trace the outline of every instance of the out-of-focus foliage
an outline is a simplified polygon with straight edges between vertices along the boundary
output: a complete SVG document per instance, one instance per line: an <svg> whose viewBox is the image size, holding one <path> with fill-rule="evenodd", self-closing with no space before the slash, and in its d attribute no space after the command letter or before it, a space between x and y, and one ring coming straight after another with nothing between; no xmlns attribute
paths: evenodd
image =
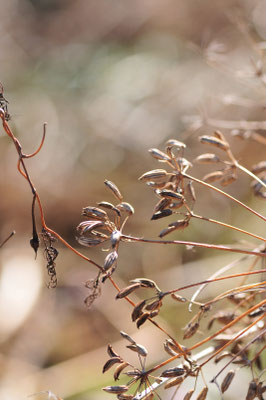
<svg viewBox="0 0 266 400"><path fill-rule="evenodd" d="M146 170L157 166L147 153L149 147L158 147L170 137L187 142L191 161L199 152L198 133L210 133L217 127L227 134L238 157L249 167L265 157L265 149L256 142L246 142L229 135L246 121L263 121L265 117L265 77L260 57L266 47L265 1L208 0L204 1L186 0L111 0L10 0L1 3L0 22L0 80L3 84L12 119L10 124L22 143L25 152L32 153L40 143L43 123L47 122L47 138L40 154L27 162L33 180L42 198L48 224L75 245L75 227L80 221L81 208L109 198L103 183L105 178L116 182L127 200L135 206L136 213L127 229L133 234L156 236L162 227L160 220L150 224L152 194L136 180ZM103 399L107 397L98 388L109 383L108 376L101 377L102 365L106 358L105 343L119 341L118 330L132 331L133 327L125 314L128 306L120 301L118 314L111 318L117 308L114 292L107 283L102 296L88 312L82 304L87 292L82 284L95 274L94 269L62 248L57 261L59 287L54 291L46 289L45 263L40 250L36 263L29 242L31 235L31 192L16 172L16 153L9 139L1 131L0 138L1 173L0 232L3 238L14 229L18 232L1 250L0 303L0 330L1 349L0 398L14 400L42 390L51 390L65 399ZM195 268L204 278L212 266L212 260L199 271L195 254L174 249L142 247L132 244L132 252L121 249L118 275L122 284L137 275L164 272L166 284L174 278L185 283ZM215 197L209 198L202 189L202 212L208 213L211 207L213 217L221 212L228 221L243 219L242 214L234 212L228 203ZM250 195L248 178L243 177L230 191L252 205L258 210L263 208L261 203ZM195 223L188 233L181 234L182 239L207 240L209 233ZM145 327L139 334L142 343L157 347L150 342L150 327ZM212 240L229 241L221 229L213 228ZM190 263L184 268L170 270L183 262ZM158 361L161 349L157 349L156 356ZM47 394L40 394L38 398L44 399ZM177 326L182 326L181 316Z"/></svg>

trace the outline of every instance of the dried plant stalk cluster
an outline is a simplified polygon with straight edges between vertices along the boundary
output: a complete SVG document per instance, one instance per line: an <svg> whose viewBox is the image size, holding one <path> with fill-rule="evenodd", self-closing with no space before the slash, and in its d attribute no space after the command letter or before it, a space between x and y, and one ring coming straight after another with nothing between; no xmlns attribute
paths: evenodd
<svg viewBox="0 0 266 400"><path fill-rule="evenodd" d="M49 287L54 288L57 284L55 261L59 253L53 245L57 239L80 257L98 269L97 277L85 284L89 292L85 302L88 307L100 296L104 282L110 281L115 288L118 302L127 300L131 319L138 329L149 323L164 334L165 359L155 365L149 365L148 350L123 331L119 332L127 344L128 351L135 352L139 365L135 366L117 353L109 343L107 350L109 357L103 368L104 373L112 369L115 383L102 389L120 400L163 399L160 387L173 391L172 399L182 390L184 400L192 399L203 400L207 398L210 384L204 377L204 365L212 361L216 370L211 382L216 384L221 395L229 390L240 368L250 369L250 382L247 388L246 400L263 399L266 388L263 382L264 365L262 359L262 354L265 347L265 324L264 319L266 310L264 268L258 263L266 257L265 238L247 230L195 213L195 209L199 201L196 195L197 186L201 185L208 191L215 191L265 224L265 217L225 191L226 187L235 183L240 172L250 176L252 192L262 201L266 199L266 161L259 161L250 171L240 164L234 155L230 145L223 133L216 131L211 135L199 136L199 142L209 150L197 156L193 163L184 156L187 151L186 144L174 139L168 140L163 151L155 148L150 149L151 156L160 163L160 167L143 173L139 180L150 187L156 198L155 206L151 212L151 220L166 220L166 225L158 234L158 239L135 237L124 233L127 221L134 213L133 205L125 201L118 187L108 179L104 182L115 202L101 201L97 205L84 207L82 211L83 220L76 228L78 243L88 248L105 246L109 250L101 265L74 248L57 233L46 225L41 199L29 175L25 162L27 158L35 156L41 150L45 137L45 125L41 143L38 149L30 155L23 154L21 145L8 126L9 115L6 98L0 92L0 113L4 130L13 142L18 154L18 171L27 181L32 193L32 218L33 234L30 243L37 255L40 241L35 218L36 206L39 212L41 223L41 238L43 242L48 274L50 278ZM160 245L186 245L190 248L199 247L241 254L236 260L202 282L193 281L185 287L159 288L159 284L149 277L137 277L120 289L114 281L118 265L120 244L129 246L133 242ZM256 243L250 249L206 243L179 240L179 232L188 228L192 219L218 225L237 232ZM182 344L177 339L181 332L171 335L156 319L166 302L183 308L187 311L196 310L182 332ZM237 282L234 288L222 291L205 303L199 300L201 292L214 282L233 279ZM208 164L215 169L198 179L188 172L194 164ZM240 273L223 274L248 260L249 267ZM143 299L135 304L130 297L137 290ZM195 288L194 296L188 297L184 292L190 288ZM198 352L206 344L210 345L201 358ZM189 346L185 346L187 339L191 339ZM165 240L165 236L174 238L174 240ZM123 383L117 384L120 379Z"/></svg>

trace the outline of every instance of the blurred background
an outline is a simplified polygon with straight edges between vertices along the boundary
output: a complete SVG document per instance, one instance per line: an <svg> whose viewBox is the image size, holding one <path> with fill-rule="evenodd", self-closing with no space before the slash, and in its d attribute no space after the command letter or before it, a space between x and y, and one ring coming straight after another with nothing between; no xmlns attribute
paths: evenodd
<svg viewBox="0 0 266 400"><path fill-rule="evenodd" d="M263 57L266 46L266 1L174 0L10 0L1 2L0 23L0 77L11 116L10 126L22 144L25 153L31 153L38 147L42 137L43 123L47 121L47 135L42 151L34 158L27 160L28 170L42 200L48 225L86 255L102 263L106 254L99 249L82 248L75 240L75 227L82 221L81 210L102 200L113 201L111 193L105 188L104 179L113 180L136 211L127 225L125 233L155 239L169 221L150 221L156 199L151 189L138 181L138 177L148 170L162 167L147 152L152 147L163 149L164 142L172 137L187 144L186 156L191 162L199 153L213 151L198 143L198 134L211 134L217 127L226 135L237 158L248 168L265 158L265 141L252 140L254 131L263 137L265 127L265 83ZM136 341L146 346L149 352L148 363L152 365L165 357L162 344L165 336L147 323L138 332L130 320L130 306L124 301L115 301L115 289L106 281L102 295L88 311L83 303L88 291L83 284L97 274L94 268L57 242L55 246L60 253L56 261L59 284L55 290L46 288L49 281L42 246L36 260L28 242L32 236L31 215L31 190L16 170L17 152L2 128L0 136L1 173L0 178L0 243L15 229L16 235L0 249L0 400L21 400L34 393L50 390L65 400L100 400L111 397L100 390L102 386L113 384L111 372L101 375L102 366L107 359L106 346L111 342L115 349L126 357L128 353L119 334L120 329L132 335ZM235 255L223 256L218 251L189 250L179 247L125 244L121 248L115 279L121 287L126 286L131 278L144 276L156 280L166 289L181 286L191 281L205 279L225 263L236 259ZM264 232L260 221L216 194L196 187L198 200L194 211L205 216L218 218L259 234ZM173 234L168 238L217 243L238 243L246 237L194 220L186 231ZM185 309L169 303L158 320L176 337L182 337L181 329L190 317ZM263 202L251 194L249 178L240 173L238 181L227 191L258 211L263 212ZM201 178L210 168L195 166L190 173ZM235 397L233 388L227 398L241 398L239 385ZM48 393L41 393L32 398L47 399ZM142 296L141 291L132 297L137 302ZM213 387L213 399L217 398L219 392ZM251 140L240 140L239 135L246 135ZM218 284L214 290L220 290L224 287ZM209 288L205 296L213 294Z"/></svg>

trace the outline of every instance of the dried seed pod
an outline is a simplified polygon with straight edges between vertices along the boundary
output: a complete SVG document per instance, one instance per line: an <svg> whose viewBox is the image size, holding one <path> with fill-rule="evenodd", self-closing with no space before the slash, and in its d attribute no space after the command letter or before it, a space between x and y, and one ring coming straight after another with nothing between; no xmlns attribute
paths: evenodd
<svg viewBox="0 0 266 400"><path fill-rule="evenodd" d="M120 201L124 200L123 199L123 197L118 188L114 183L108 180L105 180L104 182L106 186L110 189L116 198Z"/></svg>
<svg viewBox="0 0 266 400"><path fill-rule="evenodd" d="M163 211L166 208L171 204L171 200L164 198L162 198L155 206L154 210L154 214L159 211Z"/></svg>
<svg viewBox="0 0 266 400"><path fill-rule="evenodd" d="M114 394L120 394L124 393L129 390L128 386L124 385L119 385L121 386L108 386L102 389L103 390L109 393Z"/></svg>
<svg viewBox="0 0 266 400"><path fill-rule="evenodd" d="M107 218L107 214L104 210L100 210L102 209L95 207L91 207L89 206L82 209L82 215L87 217L90 218L96 218L104 220Z"/></svg>
<svg viewBox="0 0 266 400"><path fill-rule="evenodd" d="M222 186L227 186L231 184L237 180L237 176L233 173L232 174L228 174L222 178L220 182Z"/></svg>
<svg viewBox="0 0 266 400"><path fill-rule="evenodd" d="M151 311L158 310L162 305L162 301L158 299L149 304L145 307L146 310Z"/></svg>
<svg viewBox="0 0 266 400"><path fill-rule="evenodd" d="M164 389L167 389L173 387L177 385L179 385L184 381L185 377L178 377L169 381L165 384Z"/></svg>
<svg viewBox="0 0 266 400"><path fill-rule="evenodd" d="M150 392L141 399L146 400L153 400L155 397L154 393L152 392Z"/></svg>
<svg viewBox="0 0 266 400"><path fill-rule="evenodd" d="M139 329L141 325L143 325L150 316L150 313L148 312L144 312L146 313L143 313L137 321L137 328Z"/></svg>
<svg viewBox="0 0 266 400"><path fill-rule="evenodd" d="M107 361L104 365L103 368L102 373L104 373L111 368L114 364L118 363L122 363L122 361L120 357L113 357Z"/></svg>
<svg viewBox="0 0 266 400"><path fill-rule="evenodd" d="M203 181L204 181L208 183L216 182L217 181L223 178L224 174L224 172L222 171L215 171L207 174L203 177Z"/></svg>
<svg viewBox="0 0 266 400"><path fill-rule="evenodd" d="M251 169L251 172L255 174L260 174L258 173L265 172L266 170L266 161L262 161L257 164L253 165Z"/></svg>
<svg viewBox="0 0 266 400"><path fill-rule="evenodd" d="M140 283L142 287L149 288L157 288L157 286L153 280L146 278L136 278L136 279L129 281L132 283Z"/></svg>
<svg viewBox="0 0 266 400"><path fill-rule="evenodd" d="M134 338L132 338L126 333L122 331L120 331L120 335L125 339L129 341L130 343L135 344L137 343L132 339Z"/></svg>
<svg viewBox="0 0 266 400"><path fill-rule="evenodd" d="M265 189L261 183L255 180L251 182L251 186L253 190L255 196L259 197L263 199L266 199L266 194ZM265 177L261 177L262 182L266 184L266 175Z"/></svg>
<svg viewBox="0 0 266 400"><path fill-rule="evenodd" d="M122 400L134 400L134 395L128 394L119 394L118 396L117 394L117 399Z"/></svg>
<svg viewBox="0 0 266 400"><path fill-rule="evenodd" d="M159 311L158 309L156 310L155 310L151 312L150 313L149 317L152 318L156 317L158 315Z"/></svg>
<svg viewBox="0 0 266 400"><path fill-rule="evenodd" d="M169 139L166 143L167 146L170 147L177 147L179 151L180 148L181 149L185 149L186 147L186 145L184 143L174 139Z"/></svg>
<svg viewBox="0 0 266 400"><path fill-rule="evenodd" d="M205 400L207 396L208 391L208 387L205 386L201 391L197 397L197 399L195 400Z"/></svg>
<svg viewBox="0 0 266 400"><path fill-rule="evenodd" d="M169 227L164 229L159 233L159 237L161 238L172 232L176 230L176 228L174 227Z"/></svg>
<svg viewBox="0 0 266 400"><path fill-rule="evenodd" d="M103 267L105 271L109 270L114 265L117 260L118 256L118 253L115 251L114 251L110 253L106 256L104 263L104 265Z"/></svg>
<svg viewBox="0 0 266 400"><path fill-rule="evenodd" d="M166 340L163 345L164 345L164 349L170 356L174 356L179 353L175 352L177 351L172 350L172 349L167 342L167 340Z"/></svg>
<svg viewBox="0 0 266 400"><path fill-rule="evenodd" d="M229 144L225 141L218 138L214 136L209 136L206 135L199 137L200 142L204 144L207 144L212 145L220 149L225 151L229 149Z"/></svg>
<svg viewBox="0 0 266 400"><path fill-rule="evenodd" d="M121 231L118 230L114 230L111 235L110 239L112 247L112 248L116 248L118 245L120 241L121 237Z"/></svg>
<svg viewBox="0 0 266 400"><path fill-rule="evenodd" d="M233 357L233 354L229 352L226 351L222 353L217 355L214 360L215 363L217 363L223 359L223 358L228 357L228 356Z"/></svg>
<svg viewBox="0 0 266 400"><path fill-rule="evenodd" d="M120 299L125 297L127 296L137 289L141 287L141 284L139 283L134 283L122 289L117 293L116 298L116 299Z"/></svg>
<svg viewBox="0 0 266 400"><path fill-rule="evenodd" d="M256 398L257 394L257 390L258 386L256 381L251 381L249 385L248 391L247 393L246 400L254 400Z"/></svg>
<svg viewBox="0 0 266 400"><path fill-rule="evenodd" d="M110 357L119 357L119 355L114 351L112 346L109 344L108 343L107 352Z"/></svg>
<svg viewBox="0 0 266 400"><path fill-rule="evenodd" d="M76 228L80 235L82 235L89 232L94 229L98 227L100 227L104 226L104 223L101 221L97 221L98 220L94 221L84 221L79 224Z"/></svg>
<svg viewBox="0 0 266 400"><path fill-rule="evenodd" d="M229 387L235 375L235 371L234 370L230 370L227 374L223 380L221 386L221 390L223 394Z"/></svg>
<svg viewBox="0 0 266 400"><path fill-rule="evenodd" d="M196 157L196 159L194 160L196 163L205 164L216 163L220 162L220 158L215 154L211 153L205 153Z"/></svg>
<svg viewBox="0 0 266 400"><path fill-rule="evenodd" d="M143 309L146 303L146 300L142 300L144 301L139 302L133 309L131 316L133 322L137 320L143 313Z"/></svg>
<svg viewBox="0 0 266 400"><path fill-rule="evenodd" d="M89 247L96 246L104 242L106 240L104 239L96 239L88 237L80 236L82 237L76 237L76 239L78 242L80 244L84 246Z"/></svg>
<svg viewBox="0 0 266 400"><path fill-rule="evenodd" d="M178 377L184 375L186 371L184 368L178 367L173 367L175 368L170 368L166 370L161 373L160 377Z"/></svg>
<svg viewBox="0 0 266 400"><path fill-rule="evenodd" d="M126 372L125 371L125 375L128 375L126 376L137 378L141 376L141 371L137 369L133 370L130 370Z"/></svg>
<svg viewBox="0 0 266 400"><path fill-rule="evenodd" d="M171 161L171 159L168 155L161 151L155 148L150 149L149 151L154 158L159 160L162 161Z"/></svg>
<svg viewBox="0 0 266 400"><path fill-rule="evenodd" d="M184 336L183 334L183 339L187 339L192 337L197 331L199 327L199 323L197 322L193 324L189 323L186 328L185 331Z"/></svg>
<svg viewBox="0 0 266 400"><path fill-rule="evenodd" d="M115 211L119 217L120 216L121 216L120 210L111 203L104 201L100 202L97 204L109 210Z"/></svg>
<svg viewBox="0 0 266 400"><path fill-rule="evenodd" d="M176 294L177 293L172 293L171 296L173 299L179 302L182 302L183 303L187 301L187 299L181 296Z"/></svg>
<svg viewBox="0 0 266 400"><path fill-rule="evenodd" d="M128 348L135 352L136 352L143 357L146 357L148 354L148 352L145 347L139 344L132 344L125 347L127 347Z"/></svg>
<svg viewBox="0 0 266 400"><path fill-rule="evenodd" d="M162 189L157 191L158 195L159 195L164 198L166 198L172 200L184 200L184 196L179 193L175 192L176 191L166 189Z"/></svg>
<svg viewBox="0 0 266 400"><path fill-rule="evenodd" d="M114 374L113 377L114 375L114 380L116 381L118 380L121 373L129 364L126 362L124 362L122 363L115 368Z"/></svg>
<svg viewBox="0 0 266 400"><path fill-rule="evenodd" d="M180 220L173 222L168 225L168 227L173 227L176 229L174 230L185 229L187 226L188 228L189 223L189 219L183 219L185 220Z"/></svg>
<svg viewBox="0 0 266 400"><path fill-rule="evenodd" d="M194 392L194 389L192 389L188 391L184 397L183 400L190 400Z"/></svg>
<svg viewBox="0 0 266 400"><path fill-rule="evenodd" d="M161 211L159 211L157 212L152 215L151 220L156 220L172 215L173 211L170 209L165 209Z"/></svg>
<svg viewBox="0 0 266 400"><path fill-rule="evenodd" d="M133 215L135 211L134 210L133 206L129 203L125 202L121 202L121 203L117 205L117 208L121 211L123 211L130 215Z"/></svg>
<svg viewBox="0 0 266 400"><path fill-rule="evenodd" d="M196 200L196 195L195 190L193 186L193 182L191 181L189 181L186 188L187 188L188 194L189 196L192 200L193 201L195 202Z"/></svg>
<svg viewBox="0 0 266 400"><path fill-rule="evenodd" d="M145 173L140 177L139 176L138 180L151 181L155 181L165 179L169 174L166 170L162 169L154 169L156 170L152 170Z"/></svg>
<svg viewBox="0 0 266 400"><path fill-rule="evenodd" d="M264 306L266 305L262 306L248 314L249 317L252 318L262 315L266 310L266 306Z"/></svg>
<svg viewBox="0 0 266 400"><path fill-rule="evenodd" d="M175 202L171 202L170 207L172 209L177 209L181 208L184 204L184 199L182 199L176 202L175 200Z"/></svg>

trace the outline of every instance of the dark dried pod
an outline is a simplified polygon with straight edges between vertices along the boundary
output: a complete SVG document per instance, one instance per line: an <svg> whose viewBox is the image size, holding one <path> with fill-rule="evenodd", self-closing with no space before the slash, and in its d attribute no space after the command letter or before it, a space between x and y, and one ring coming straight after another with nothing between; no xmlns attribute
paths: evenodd
<svg viewBox="0 0 266 400"><path fill-rule="evenodd" d="M133 206L129 203L125 202L121 202L121 203L117 205L117 208L121 211L123 211L130 215L133 215L135 211L134 210Z"/></svg>
<svg viewBox="0 0 266 400"><path fill-rule="evenodd" d="M152 318L156 317L158 315L159 311L159 309L153 311L151 311L149 317Z"/></svg>
<svg viewBox="0 0 266 400"><path fill-rule="evenodd" d="M131 316L133 322L137 320L143 313L143 309L146 304L146 300L142 300L144 301L139 302L133 309Z"/></svg>
<svg viewBox="0 0 266 400"><path fill-rule="evenodd" d="M97 204L100 205L102 207L106 208L106 209L114 211L119 216L121 216L120 210L111 203L104 201L100 202Z"/></svg>
<svg viewBox="0 0 266 400"><path fill-rule="evenodd" d="M114 251L110 253L106 256L104 263L104 265L103 267L105 271L109 270L112 266L113 268L114 263L116 262L118 257L118 253L115 251Z"/></svg>
<svg viewBox="0 0 266 400"><path fill-rule="evenodd" d="M220 313L216 315L216 319L219 323L223 324L227 324L233 320L235 318L235 314L233 312L229 311L230 312L220 312Z"/></svg>
<svg viewBox="0 0 266 400"><path fill-rule="evenodd" d="M127 296L137 289L141 287L141 284L139 283L134 283L122 289L117 293L116 298L116 299L120 299L125 297Z"/></svg>
<svg viewBox="0 0 266 400"><path fill-rule="evenodd" d="M184 381L185 377L178 377L169 381L165 384L164 389L167 389L173 387L177 385L179 385Z"/></svg>
<svg viewBox="0 0 266 400"><path fill-rule="evenodd" d="M123 197L118 188L114 183L108 180L105 180L104 182L106 186L110 189L116 198L120 201L124 200L123 199Z"/></svg>
<svg viewBox="0 0 266 400"><path fill-rule="evenodd" d="M180 220L173 222L168 225L168 227L173 227L177 230L182 229L186 229L184 228L188 227L189 223L189 219L183 219L185 220Z"/></svg>
<svg viewBox="0 0 266 400"><path fill-rule="evenodd" d="M177 293L172 293L171 296L173 299L179 302L184 303L188 300L187 299L181 296L176 294Z"/></svg>
<svg viewBox="0 0 266 400"><path fill-rule="evenodd" d="M165 209L161 211L159 211L157 212L152 215L151 220L156 220L172 215L173 211L170 209Z"/></svg>
<svg viewBox="0 0 266 400"><path fill-rule="evenodd" d="M254 400L256 398L257 394L257 389L258 387L256 382L255 381L251 381L249 385L248 391L246 396L246 400Z"/></svg>
<svg viewBox="0 0 266 400"><path fill-rule="evenodd" d="M171 200L164 198L162 198L155 206L154 210L154 214L159 211L163 211L166 208L171 204Z"/></svg>
<svg viewBox="0 0 266 400"><path fill-rule="evenodd" d="M192 389L188 391L184 397L183 400L190 400L194 392L194 389Z"/></svg>
<svg viewBox="0 0 266 400"><path fill-rule="evenodd" d="M266 305L262 306L248 314L249 317L252 318L262 315L266 310L266 306L264 306Z"/></svg>
<svg viewBox="0 0 266 400"><path fill-rule="evenodd" d="M151 311L158 310L162 305L162 301L158 299L154 301L146 306L145 308L147 311Z"/></svg>
<svg viewBox="0 0 266 400"><path fill-rule="evenodd" d="M104 220L107 218L107 214L104 210L100 210L102 209L95 207L91 207L89 206L82 209L82 215L87 217L90 218L97 218L99 219Z"/></svg>
<svg viewBox="0 0 266 400"><path fill-rule="evenodd" d="M225 352L219 354L215 357L214 362L217 363L226 357L233 357L233 354L229 352L225 351Z"/></svg>
<svg viewBox="0 0 266 400"><path fill-rule="evenodd" d="M120 400L134 400L134 395L130 394L119 394L118 396L117 394L117 399Z"/></svg>
<svg viewBox="0 0 266 400"><path fill-rule="evenodd" d="M230 370L227 374L223 380L221 386L221 390L223 394L229 387L235 375L235 371L234 370Z"/></svg>
<svg viewBox="0 0 266 400"><path fill-rule="evenodd" d="M176 228L174 227L168 227L164 229L159 233L159 237L161 238L172 232L176 230Z"/></svg>
<svg viewBox="0 0 266 400"><path fill-rule="evenodd" d="M205 164L216 163L220 162L220 158L215 154L211 153L205 153L200 155L194 160L196 163Z"/></svg>
<svg viewBox="0 0 266 400"><path fill-rule="evenodd" d="M172 349L169 345L167 341L168 340L166 340L163 345L164 345L164 350L171 356L175 356L175 355L179 353L173 350Z"/></svg>
<svg viewBox="0 0 266 400"><path fill-rule="evenodd" d="M150 316L150 313L148 312L144 312L146 313L143 313L137 321L137 328L140 328L141 324L142 326Z"/></svg>
<svg viewBox="0 0 266 400"><path fill-rule="evenodd" d="M129 390L128 386L124 385L119 385L121 386L108 386L102 389L103 390L109 393L114 394L121 394Z"/></svg>
<svg viewBox="0 0 266 400"><path fill-rule="evenodd" d="M122 363L122 361L120 357L113 357L107 361L104 365L103 368L102 373L104 373L108 370L114 365L117 363Z"/></svg>
<svg viewBox="0 0 266 400"><path fill-rule="evenodd" d="M145 173L140 177L139 176L138 180L151 181L156 181L164 179L169 175L166 170L162 169L154 169L156 170L152 170Z"/></svg>
<svg viewBox="0 0 266 400"><path fill-rule="evenodd" d="M230 173L232 174L228 174L222 178L220 182L222 186L227 186L233 183L237 180L237 177L235 173Z"/></svg>
<svg viewBox="0 0 266 400"><path fill-rule="evenodd" d="M156 159L160 160L161 161L171 161L171 159L168 155L161 151L155 148L153 148L149 150L150 154Z"/></svg>
<svg viewBox="0 0 266 400"><path fill-rule="evenodd" d="M111 235L110 239L112 247L113 248L117 248L118 245L120 241L121 237L121 231L117 230L114 230Z"/></svg>
<svg viewBox="0 0 266 400"><path fill-rule="evenodd" d="M125 347L127 347L128 348L135 352L136 352L143 357L146 357L148 354L148 352L145 347L139 344L132 344Z"/></svg>
<svg viewBox="0 0 266 400"><path fill-rule="evenodd" d="M205 400L207 396L208 391L208 387L205 386L201 391L197 397L196 400Z"/></svg>
<svg viewBox="0 0 266 400"><path fill-rule="evenodd" d="M122 363L116 367L113 375L114 376L114 380L116 381L118 380L121 373L129 364L126 362L124 362Z"/></svg>
<svg viewBox="0 0 266 400"><path fill-rule="evenodd" d="M199 323L197 322L193 324L189 323L186 328L185 331L184 336L183 334L183 339L187 339L192 337L197 331L199 327Z"/></svg>
<svg viewBox="0 0 266 400"><path fill-rule="evenodd" d="M218 138L214 136L209 136L206 135L199 137L200 142L204 144L208 144L216 147L220 149L225 151L229 149L229 144L225 141Z"/></svg>
<svg viewBox="0 0 266 400"><path fill-rule="evenodd" d="M186 145L184 143L174 139L169 139L166 143L167 146L170 147L177 147L179 151L180 148L181 149L185 149L186 147Z"/></svg>
<svg viewBox="0 0 266 400"><path fill-rule="evenodd" d="M153 280L146 278L136 278L136 279L129 281L132 283L140 283L142 287L147 288L156 288L157 286Z"/></svg>
<svg viewBox="0 0 266 400"><path fill-rule="evenodd" d="M133 369L135 370L130 370L126 372L125 371L125 375L129 376L130 377L137 378L141 376L141 371L137 369Z"/></svg>
<svg viewBox="0 0 266 400"><path fill-rule="evenodd" d="M119 355L114 351L112 346L109 344L108 343L107 352L110 357L119 357Z"/></svg>
<svg viewBox="0 0 266 400"><path fill-rule="evenodd" d="M203 181L204 181L208 183L216 182L217 181L223 178L224 174L224 172L222 171L215 171L207 174L203 177Z"/></svg>
<svg viewBox="0 0 266 400"><path fill-rule="evenodd" d="M164 198L166 198L172 200L184 200L184 196L183 195L172 190L164 189L157 191L158 195L159 195Z"/></svg>
<svg viewBox="0 0 266 400"><path fill-rule="evenodd" d="M253 165L251 169L251 172L255 174L260 174L258 173L265 172L266 170L266 161L262 161L257 164Z"/></svg>
<svg viewBox="0 0 266 400"><path fill-rule="evenodd" d="M122 331L120 331L120 335L125 339L129 341L130 343L135 344L137 343L132 339L134 338L132 338L126 333Z"/></svg>
<svg viewBox="0 0 266 400"><path fill-rule="evenodd" d="M175 368L170 368L166 370L161 373L160 377L178 377L184 375L186 371L184 368L178 367L173 367Z"/></svg>
<svg viewBox="0 0 266 400"><path fill-rule="evenodd" d="M96 246L104 242L107 239L96 239L88 237L80 236L82 237L76 237L76 239L78 242L80 244L84 246L89 247Z"/></svg>

